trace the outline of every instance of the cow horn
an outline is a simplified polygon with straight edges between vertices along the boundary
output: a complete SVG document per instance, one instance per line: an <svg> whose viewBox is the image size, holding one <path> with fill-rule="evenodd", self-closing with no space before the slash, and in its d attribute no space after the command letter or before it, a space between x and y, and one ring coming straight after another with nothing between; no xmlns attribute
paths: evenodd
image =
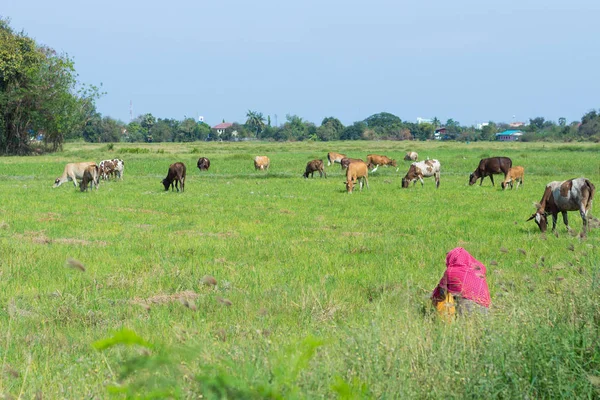
<svg viewBox="0 0 600 400"><path fill-rule="evenodd" d="M536 213L532 214L526 221L527 222L535 218L536 214Z"/></svg>

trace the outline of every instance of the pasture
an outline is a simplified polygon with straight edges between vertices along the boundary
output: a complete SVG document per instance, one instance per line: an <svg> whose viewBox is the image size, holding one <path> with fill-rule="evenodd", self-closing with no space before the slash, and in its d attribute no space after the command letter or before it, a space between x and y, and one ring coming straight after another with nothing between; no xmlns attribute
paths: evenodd
<svg viewBox="0 0 600 400"><path fill-rule="evenodd" d="M541 235L534 222L527 222L549 181L586 176L600 189L600 146L592 144L357 142L321 143L245 143L115 144L112 150L106 145L68 143L64 152L45 156L0 158L0 398L101 398L130 395L183 398L215 397L242 398L597 398L600 393L600 229L591 229L586 240L567 233L559 215L557 234ZM460 245L487 266L492 305L489 316L444 323L433 313L428 297L444 272L445 253ZM384 154L396 159L400 169L381 167L368 177L370 188L347 195L339 163L325 168L328 178L302 179L307 161L325 158L329 150L366 160L367 153ZM82 193L69 182L53 190L51 186L67 162L122 158L125 162L124 181L101 182L99 190ZM481 157L504 155L526 168L523 187L501 191L502 176L495 175L495 188L487 177L482 185L466 186ZM409 149L441 161L441 184L437 191L433 177L402 190L401 181L411 163L402 159ZM187 164L185 193L165 192L161 182L170 164L178 160ZM268 171L254 171L253 157L267 154L272 162ZM198 171L196 161L203 155L211 160L210 171ZM583 228L578 213L569 213L570 226L579 232ZM92 345L110 337L118 344L99 351ZM203 282L206 274L217 279L216 287ZM600 216L598 196L590 214Z"/></svg>

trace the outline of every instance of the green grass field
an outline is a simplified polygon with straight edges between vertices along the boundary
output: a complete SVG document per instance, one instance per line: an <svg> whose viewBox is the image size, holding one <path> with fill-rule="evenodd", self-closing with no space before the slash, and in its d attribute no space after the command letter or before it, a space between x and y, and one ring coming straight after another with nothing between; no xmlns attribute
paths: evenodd
<svg viewBox="0 0 600 400"><path fill-rule="evenodd" d="M68 144L62 153L44 156L0 159L0 398L105 398L109 397L204 398L598 398L600 394L600 229L592 229L585 240L567 233L559 216L558 235L541 235L534 222L527 222L548 181L586 176L600 188L600 145L584 144L361 142L321 143L251 143L115 144L113 151L105 145ZM493 305L489 316L442 323L433 312L428 297L444 272L445 253L460 245L487 266ZM381 167L369 177L370 189L347 195L339 165L327 167L328 179L302 179L306 161L325 157L329 150L364 159L371 152L396 157L401 170ZM98 191L82 193L69 182L58 188L51 187L67 162L100 160L117 157L125 160L124 181L102 182ZM526 169L523 189L501 191L501 176L470 188L466 182L482 157L505 155ZM436 191L433 178L404 190L399 185L410 164L401 158L408 149L442 162L441 187ZM171 162L182 161L188 166L185 193L165 192L161 183ZM269 172L254 171L253 156L268 155L272 163ZM211 170L201 173L195 166L200 155L211 159ZM582 223L578 213L569 213L571 227L581 232ZM111 337L116 344L100 351L93 344ZM70 257L81 262L87 271L67 267ZM202 283L206 274L217 278L216 288Z"/></svg>

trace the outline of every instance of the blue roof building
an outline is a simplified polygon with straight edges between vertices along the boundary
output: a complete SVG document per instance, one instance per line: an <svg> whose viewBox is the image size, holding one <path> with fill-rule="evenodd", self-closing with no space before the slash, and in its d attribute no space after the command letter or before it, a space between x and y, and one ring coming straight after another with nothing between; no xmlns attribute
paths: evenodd
<svg viewBox="0 0 600 400"><path fill-rule="evenodd" d="M503 132L497 133L496 136L496 140L501 141L517 141L523 134L523 132L519 130L506 130Z"/></svg>

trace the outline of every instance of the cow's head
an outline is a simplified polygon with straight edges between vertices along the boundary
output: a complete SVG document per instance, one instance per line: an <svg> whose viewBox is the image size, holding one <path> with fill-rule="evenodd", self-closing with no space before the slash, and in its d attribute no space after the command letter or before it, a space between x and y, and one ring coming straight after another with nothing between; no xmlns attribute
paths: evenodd
<svg viewBox="0 0 600 400"><path fill-rule="evenodd" d="M60 179L61 178L56 178L56 179L52 187L55 188L61 185L62 183Z"/></svg>
<svg viewBox="0 0 600 400"><path fill-rule="evenodd" d="M542 233L546 232L547 228L547 215L548 214L543 211L538 209L539 210L535 213L531 215L527 221L534 220L540 229Z"/></svg>
<svg viewBox="0 0 600 400"><path fill-rule="evenodd" d="M471 173L470 176L469 181L469 185L471 185L475 184L478 178L478 177L475 173Z"/></svg>
<svg viewBox="0 0 600 400"><path fill-rule="evenodd" d="M410 183L410 180L405 177L403 178L402 179L402 188L408 188Z"/></svg>
<svg viewBox="0 0 600 400"><path fill-rule="evenodd" d="M390 165L394 167L397 167L397 163L396 160L392 159L394 160L391 160Z"/></svg>
<svg viewBox="0 0 600 400"><path fill-rule="evenodd" d="M169 182L169 180L165 178L165 179L162 180L162 184L164 185L165 189L165 191L168 191L171 184L171 182Z"/></svg>
<svg viewBox="0 0 600 400"><path fill-rule="evenodd" d="M355 182L351 179L345 182L347 192L350 194L353 192L354 183Z"/></svg>

